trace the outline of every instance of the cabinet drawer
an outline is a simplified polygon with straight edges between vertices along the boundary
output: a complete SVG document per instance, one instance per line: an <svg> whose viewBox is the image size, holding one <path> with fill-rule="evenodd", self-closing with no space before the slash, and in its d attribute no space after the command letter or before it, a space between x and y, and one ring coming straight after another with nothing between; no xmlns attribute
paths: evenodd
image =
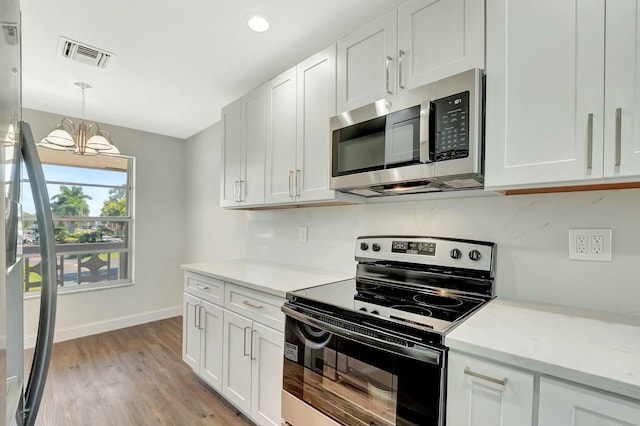
<svg viewBox="0 0 640 426"><path fill-rule="evenodd" d="M211 303L223 306L224 302L224 282L210 277L189 272L185 272L184 283L184 290L185 292L199 297Z"/></svg>
<svg viewBox="0 0 640 426"><path fill-rule="evenodd" d="M284 298L280 298L265 293L226 283L225 292L225 307L234 312L280 331L284 331L284 322L285 316L281 311L281 307L284 302Z"/></svg>

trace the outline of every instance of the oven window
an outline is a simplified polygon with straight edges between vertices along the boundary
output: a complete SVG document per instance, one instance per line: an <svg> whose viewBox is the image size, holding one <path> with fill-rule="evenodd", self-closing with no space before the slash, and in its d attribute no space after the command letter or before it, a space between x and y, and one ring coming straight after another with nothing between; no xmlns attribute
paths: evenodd
<svg viewBox="0 0 640 426"><path fill-rule="evenodd" d="M441 419L441 390L443 374L443 366L412 359L315 328L316 336L313 340L309 339L305 324L287 317L285 329L285 352L283 386L289 393L342 424L349 426L375 425L380 426L407 426L411 425L438 426ZM323 336L317 335L324 332Z"/></svg>
<svg viewBox="0 0 640 426"><path fill-rule="evenodd" d="M341 176L361 172L381 169L384 168L385 158L385 116L374 119L345 128L333 131L333 136L334 156L337 161L334 164L333 176Z"/></svg>
<svg viewBox="0 0 640 426"><path fill-rule="evenodd" d="M354 357L325 348L322 366L322 373L309 369L304 369L303 399L323 411L327 411L346 424L396 425L397 397L397 388L398 380L396 375Z"/></svg>
<svg viewBox="0 0 640 426"><path fill-rule="evenodd" d="M364 171L382 168L384 164L384 133L376 133L378 134L368 135L346 141L340 143L339 148L339 166L340 174L349 174L358 171Z"/></svg>

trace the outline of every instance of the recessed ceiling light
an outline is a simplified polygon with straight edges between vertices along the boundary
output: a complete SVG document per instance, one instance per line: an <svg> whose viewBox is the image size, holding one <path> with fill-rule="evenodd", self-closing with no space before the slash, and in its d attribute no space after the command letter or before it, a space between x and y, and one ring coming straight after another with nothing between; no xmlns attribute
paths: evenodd
<svg viewBox="0 0 640 426"><path fill-rule="evenodd" d="M248 24L249 28L254 31L257 32L264 32L268 30L269 28L269 23L266 18L263 17L263 16L257 15L249 19Z"/></svg>

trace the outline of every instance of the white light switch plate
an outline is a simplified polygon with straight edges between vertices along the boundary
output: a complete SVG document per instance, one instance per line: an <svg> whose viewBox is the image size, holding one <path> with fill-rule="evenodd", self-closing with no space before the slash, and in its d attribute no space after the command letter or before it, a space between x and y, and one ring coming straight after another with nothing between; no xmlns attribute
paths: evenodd
<svg viewBox="0 0 640 426"><path fill-rule="evenodd" d="M580 229L569 229L569 259L573 260L596 261L611 261L612 257L612 230L603 228L591 229L582 228Z"/></svg>
<svg viewBox="0 0 640 426"><path fill-rule="evenodd" d="M300 226L299 229L299 242L306 243L308 240L308 227L306 226Z"/></svg>

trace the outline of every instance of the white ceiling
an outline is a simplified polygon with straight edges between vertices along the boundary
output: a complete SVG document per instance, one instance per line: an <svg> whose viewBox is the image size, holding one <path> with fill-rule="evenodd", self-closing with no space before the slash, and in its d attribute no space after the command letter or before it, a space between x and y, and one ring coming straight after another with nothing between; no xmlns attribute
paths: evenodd
<svg viewBox="0 0 640 426"><path fill-rule="evenodd" d="M23 107L77 117L81 116L81 92L73 82L84 82L94 86L86 92L86 119L183 138L187 138L218 121L221 107L370 21L401 4L403 0L68 0L21 0L23 31ZM115 53L104 70L57 56L59 36ZM247 18L256 13L266 15L272 24L267 33L254 33L246 25Z"/></svg>

